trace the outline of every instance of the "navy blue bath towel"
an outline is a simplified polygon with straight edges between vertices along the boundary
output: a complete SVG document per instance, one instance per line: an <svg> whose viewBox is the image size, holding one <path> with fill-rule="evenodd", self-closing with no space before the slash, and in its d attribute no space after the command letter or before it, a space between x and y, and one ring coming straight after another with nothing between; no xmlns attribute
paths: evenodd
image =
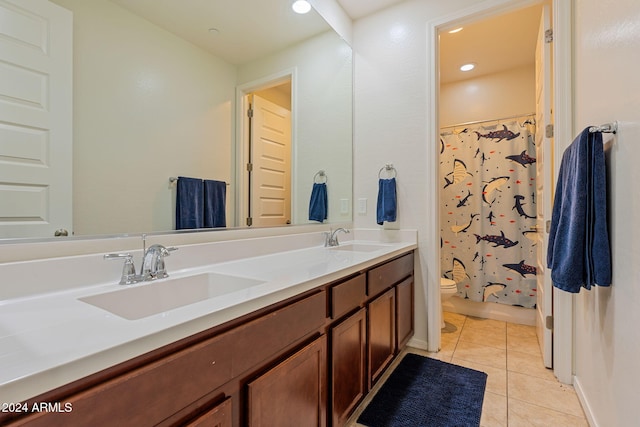
<svg viewBox="0 0 640 427"><path fill-rule="evenodd" d="M309 206L309 220L315 221L322 222L327 219L328 211L328 201L327 188L326 183L314 183L311 194Z"/></svg>
<svg viewBox="0 0 640 427"><path fill-rule="evenodd" d="M213 180L204 180L204 228L211 228L226 227L226 182Z"/></svg>
<svg viewBox="0 0 640 427"><path fill-rule="evenodd" d="M200 179L185 177L178 177L176 203L176 230L201 228L204 226L203 189L203 181Z"/></svg>
<svg viewBox="0 0 640 427"><path fill-rule="evenodd" d="M379 187L377 201L377 224L382 225L385 221L390 222L396 221L397 209L396 180L394 177L389 179L379 179Z"/></svg>
<svg viewBox="0 0 640 427"><path fill-rule="evenodd" d="M551 276L554 287L577 294L583 286L589 290L592 285L607 286L611 285L611 266L610 247L607 226L607 217L606 172L602 136L600 132L591 133L587 127L572 143L563 154L554 201L547 257L547 266L552 269Z"/></svg>

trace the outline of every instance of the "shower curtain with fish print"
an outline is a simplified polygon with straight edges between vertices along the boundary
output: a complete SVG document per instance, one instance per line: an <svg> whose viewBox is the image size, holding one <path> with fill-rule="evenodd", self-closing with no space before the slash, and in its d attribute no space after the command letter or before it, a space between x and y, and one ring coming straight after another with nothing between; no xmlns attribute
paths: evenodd
<svg viewBox="0 0 640 427"><path fill-rule="evenodd" d="M536 308L536 233L532 229L536 224L536 202L534 126L533 115L501 122L487 122L477 125L441 129L440 181L442 185L440 194L441 240L441 270L445 276L457 282L458 296L475 301L499 303L530 308Z"/></svg>

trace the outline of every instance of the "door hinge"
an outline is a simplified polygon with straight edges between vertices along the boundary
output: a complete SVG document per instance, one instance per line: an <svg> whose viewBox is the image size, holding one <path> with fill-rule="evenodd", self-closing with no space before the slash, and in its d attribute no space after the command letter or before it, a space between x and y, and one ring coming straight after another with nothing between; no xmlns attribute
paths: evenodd
<svg viewBox="0 0 640 427"><path fill-rule="evenodd" d="M545 41L546 43L550 43L553 42L553 29L548 29L546 30L545 31Z"/></svg>
<svg viewBox="0 0 640 427"><path fill-rule="evenodd" d="M549 233L550 233L551 224L551 220L547 220L545 224L546 232Z"/></svg>
<svg viewBox="0 0 640 427"><path fill-rule="evenodd" d="M550 138L554 137L554 125L552 124L547 124L545 130L545 136L546 138Z"/></svg>
<svg viewBox="0 0 640 427"><path fill-rule="evenodd" d="M554 322L553 316L546 316L545 321L545 325L546 329L553 330Z"/></svg>
<svg viewBox="0 0 640 427"><path fill-rule="evenodd" d="M250 107L247 111L247 116L250 118L254 117L253 116L253 109L251 108Z"/></svg>
<svg viewBox="0 0 640 427"><path fill-rule="evenodd" d="M246 168L247 171L252 172L253 170L253 164L251 163L247 163Z"/></svg>
<svg viewBox="0 0 640 427"><path fill-rule="evenodd" d="M247 226L251 226L252 224L252 219L251 217L247 217L246 220L246 224Z"/></svg>

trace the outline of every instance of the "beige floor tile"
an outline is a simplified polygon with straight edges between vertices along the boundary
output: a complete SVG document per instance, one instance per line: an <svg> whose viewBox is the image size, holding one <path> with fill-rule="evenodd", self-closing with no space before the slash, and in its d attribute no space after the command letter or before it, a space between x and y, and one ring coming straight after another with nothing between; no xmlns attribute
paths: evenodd
<svg viewBox="0 0 640 427"><path fill-rule="evenodd" d="M527 353L541 357L541 354L538 340L536 336L527 336L511 335L507 335L507 350L513 350Z"/></svg>
<svg viewBox="0 0 640 427"><path fill-rule="evenodd" d="M506 350L474 343L459 341L453 354L453 358L465 360L476 363L502 369L506 369Z"/></svg>
<svg viewBox="0 0 640 427"><path fill-rule="evenodd" d="M454 357L450 363L487 373L486 391L495 394L503 396L507 396L507 372L503 369L493 367L476 363L461 359L458 359Z"/></svg>
<svg viewBox="0 0 640 427"><path fill-rule="evenodd" d="M536 327L534 326L524 325L511 323L507 323L507 336L515 336L536 337Z"/></svg>
<svg viewBox="0 0 640 427"><path fill-rule="evenodd" d="M455 313L445 311L443 314L446 326L446 328L450 328L459 330L462 329L467 317L466 315Z"/></svg>
<svg viewBox="0 0 640 427"><path fill-rule="evenodd" d="M572 427L588 427L588 423L584 417L578 417L560 412L550 409L530 404L513 398L508 398L508 423L509 427L547 427L551 426Z"/></svg>
<svg viewBox="0 0 640 427"><path fill-rule="evenodd" d="M507 350L507 370L533 376L540 378L554 381L556 379L551 369L546 369L539 353L535 354L522 352L513 350Z"/></svg>
<svg viewBox="0 0 640 427"><path fill-rule="evenodd" d="M480 318L468 316L466 320L464 325L464 329L487 329L497 331L506 331L506 322L497 320Z"/></svg>
<svg viewBox="0 0 640 427"><path fill-rule="evenodd" d="M484 397L481 420L481 427L507 427L508 423L507 416L507 398L504 396L488 392L486 392Z"/></svg>
<svg viewBox="0 0 640 427"><path fill-rule="evenodd" d="M460 342L465 341L497 348L502 349L506 349L506 336L505 332L498 329L484 328L475 329L471 328L464 328L460 335Z"/></svg>
<svg viewBox="0 0 640 427"><path fill-rule="evenodd" d="M561 412L579 417L585 417L576 394L574 390L571 386L565 385L553 380L547 380L515 372L507 372L508 396L511 398L521 400L532 404Z"/></svg>

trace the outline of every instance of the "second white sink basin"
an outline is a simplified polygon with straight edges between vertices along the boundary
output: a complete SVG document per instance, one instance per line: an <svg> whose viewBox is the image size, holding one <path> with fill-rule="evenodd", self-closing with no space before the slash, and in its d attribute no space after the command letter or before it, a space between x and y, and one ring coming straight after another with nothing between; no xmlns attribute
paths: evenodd
<svg viewBox="0 0 640 427"><path fill-rule="evenodd" d="M265 282L260 280L214 273L204 273L196 275L178 278L171 278L156 282L136 284L124 289L96 295L80 298L80 300L129 320L135 320L208 299L218 297L255 286Z"/></svg>
<svg viewBox="0 0 640 427"><path fill-rule="evenodd" d="M330 250L341 251L366 252L371 252L379 250L388 246L379 244L371 243L345 243L347 244L342 244L338 246L331 247Z"/></svg>

